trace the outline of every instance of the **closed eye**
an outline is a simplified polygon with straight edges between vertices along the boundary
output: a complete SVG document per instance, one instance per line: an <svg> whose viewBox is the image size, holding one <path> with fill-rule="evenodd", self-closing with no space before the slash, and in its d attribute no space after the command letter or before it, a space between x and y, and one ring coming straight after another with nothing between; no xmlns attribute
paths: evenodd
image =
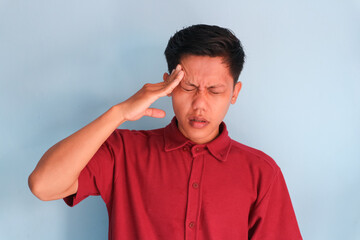
<svg viewBox="0 0 360 240"><path fill-rule="evenodd" d="M181 86L182 89L186 91L192 91L196 89L195 87L186 86L186 87Z"/></svg>
<svg viewBox="0 0 360 240"><path fill-rule="evenodd" d="M223 93L222 89L218 87L212 87L208 88L209 92L213 94L219 94Z"/></svg>
<svg viewBox="0 0 360 240"><path fill-rule="evenodd" d="M192 91L197 89L198 88L194 85L190 83L183 83L185 84L180 84L181 88L186 91Z"/></svg>

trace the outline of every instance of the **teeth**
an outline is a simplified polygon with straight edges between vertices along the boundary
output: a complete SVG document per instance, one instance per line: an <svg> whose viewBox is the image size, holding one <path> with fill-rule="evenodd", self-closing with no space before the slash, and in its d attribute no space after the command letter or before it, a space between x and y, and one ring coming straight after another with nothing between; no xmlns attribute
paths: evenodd
<svg viewBox="0 0 360 240"><path fill-rule="evenodd" d="M193 119L192 121L201 122L207 122L204 120L197 120Z"/></svg>

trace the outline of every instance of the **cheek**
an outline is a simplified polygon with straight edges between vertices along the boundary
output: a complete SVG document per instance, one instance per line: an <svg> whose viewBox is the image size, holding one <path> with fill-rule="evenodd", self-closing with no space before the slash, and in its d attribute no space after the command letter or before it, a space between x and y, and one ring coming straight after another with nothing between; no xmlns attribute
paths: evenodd
<svg viewBox="0 0 360 240"><path fill-rule="evenodd" d="M222 106L230 104L231 100L231 96L230 96L227 94L219 94L217 95L213 95L211 96L211 100L214 104L218 105L222 105Z"/></svg>
<svg viewBox="0 0 360 240"><path fill-rule="evenodd" d="M191 95L190 92L186 92L179 86L178 86L173 90L172 94L173 102L183 102L184 104L190 100L191 99Z"/></svg>
<svg viewBox="0 0 360 240"><path fill-rule="evenodd" d="M174 110L175 111L177 112L180 111L185 108L186 104L187 104L186 100L186 96L180 91L177 89L175 89L172 94L172 102Z"/></svg>
<svg viewBox="0 0 360 240"><path fill-rule="evenodd" d="M210 108L211 107L213 111L217 112L221 115L227 112L231 103L231 98L228 97L230 96L221 96L214 98L213 98L210 104Z"/></svg>

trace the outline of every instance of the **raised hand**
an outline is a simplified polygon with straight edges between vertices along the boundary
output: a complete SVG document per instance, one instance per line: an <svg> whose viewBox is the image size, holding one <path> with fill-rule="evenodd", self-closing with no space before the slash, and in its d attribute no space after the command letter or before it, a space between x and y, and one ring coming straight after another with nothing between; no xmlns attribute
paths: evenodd
<svg viewBox="0 0 360 240"><path fill-rule="evenodd" d="M147 116L160 118L165 116L165 112L159 109L149 108L151 104L161 97L171 94L174 89L180 82L184 76L184 72L179 64L174 71L169 75L165 72L164 77L164 82L153 84L147 84L135 94L127 100L110 108L109 110L95 120L73 134L54 145L45 153L32 173L29 177L29 186L34 195L43 200L50 200L59 199L68 196L77 192L78 186L78 176L82 170L100 147L115 129L125 121L133 121L139 119L143 116Z"/></svg>
<svg viewBox="0 0 360 240"><path fill-rule="evenodd" d="M134 121L139 119L144 116L148 116L158 118L163 118L166 114L164 110L154 108L150 108L151 104L161 97L163 97L171 94L174 89L180 82L184 76L184 72L182 69L181 65L177 65L176 69L173 70L171 74L167 76L165 81L153 84L148 83L143 86L140 90L131 97L118 105L122 107L121 108L122 116L125 121Z"/></svg>

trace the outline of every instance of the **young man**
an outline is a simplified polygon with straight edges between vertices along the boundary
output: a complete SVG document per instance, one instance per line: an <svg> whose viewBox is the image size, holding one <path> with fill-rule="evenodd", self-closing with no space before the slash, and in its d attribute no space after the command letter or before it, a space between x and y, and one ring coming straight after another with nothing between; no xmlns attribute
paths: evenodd
<svg viewBox="0 0 360 240"><path fill-rule="evenodd" d="M90 195L101 195L107 206L109 217L109 239L208 239L232 239L297 240L301 237L286 185L280 169L270 157L259 151L241 144L229 138L226 125L222 122L230 105L235 103L241 87L238 78L244 64L244 53L240 42L229 30L215 26L201 25L194 25L178 32L171 38L165 51L169 72L164 74L162 82L154 84L145 84L143 88L127 100L114 106L97 119L77 132L56 144L45 153L29 178L29 185L33 193L42 200L53 200L63 198L68 205L73 206ZM175 117L166 128L147 131L134 131L117 129L124 121L135 121L144 116L157 117L165 117L165 111L148 107L159 98L171 95Z"/></svg>

